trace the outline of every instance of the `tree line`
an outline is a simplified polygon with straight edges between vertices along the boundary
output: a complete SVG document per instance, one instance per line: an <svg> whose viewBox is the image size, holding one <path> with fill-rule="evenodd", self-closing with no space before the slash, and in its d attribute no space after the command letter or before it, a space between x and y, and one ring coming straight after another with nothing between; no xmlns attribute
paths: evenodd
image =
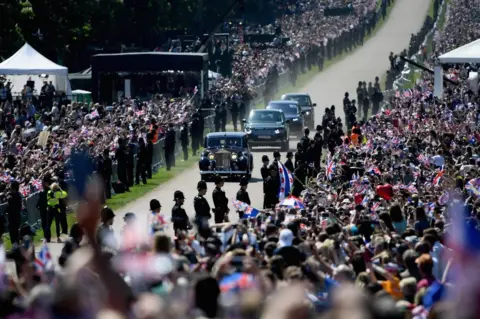
<svg viewBox="0 0 480 319"><path fill-rule="evenodd" d="M97 53L116 51L122 46L150 49L160 46L170 37L180 34L194 34L199 35L212 30L224 13L234 0L66 0L0 0L0 57L7 58L27 42L47 57L76 71L89 64L90 55ZM247 0L244 5L250 16L260 16L270 9L266 4L273 5L273 0ZM237 12L232 17L241 18L246 14Z"/></svg>

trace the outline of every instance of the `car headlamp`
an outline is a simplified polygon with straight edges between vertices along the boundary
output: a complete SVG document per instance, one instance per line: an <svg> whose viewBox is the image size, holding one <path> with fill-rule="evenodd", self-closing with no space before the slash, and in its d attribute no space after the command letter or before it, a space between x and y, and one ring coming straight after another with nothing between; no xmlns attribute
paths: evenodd
<svg viewBox="0 0 480 319"><path fill-rule="evenodd" d="M280 129L277 129L273 132L275 132L275 134L280 134Z"/></svg>
<svg viewBox="0 0 480 319"><path fill-rule="evenodd" d="M214 160L215 159L215 155L213 153L209 153L211 154L208 154L208 159L210 160Z"/></svg>
<svg viewBox="0 0 480 319"><path fill-rule="evenodd" d="M247 134L251 134L252 132L253 131L249 128L245 128L245 133Z"/></svg>
<svg viewBox="0 0 480 319"><path fill-rule="evenodd" d="M232 153L231 155L231 159L235 161L238 159L238 154L236 153Z"/></svg>
<svg viewBox="0 0 480 319"><path fill-rule="evenodd" d="M308 111L307 110L306 115L310 115L310 112Z"/></svg>
<svg viewBox="0 0 480 319"><path fill-rule="evenodd" d="M299 120L298 118L294 118L293 121L295 122Z"/></svg>

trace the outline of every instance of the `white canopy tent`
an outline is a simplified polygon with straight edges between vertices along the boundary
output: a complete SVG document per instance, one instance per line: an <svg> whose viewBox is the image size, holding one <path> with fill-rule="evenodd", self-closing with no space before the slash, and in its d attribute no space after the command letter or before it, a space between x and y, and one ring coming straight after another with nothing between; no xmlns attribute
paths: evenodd
<svg viewBox="0 0 480 319"><path fill-rule="evenodd" d="M42 82L47 79L39 77L44 75L48 75L48 81L52 81L55 86L57 91L64 91L69 97L71 94L71 90L68 78L68 68L56 64L46 58L33 48L26 42L25 45L9 58L0 63L0 75L6 75L8 80L10 80L14 86L13 89L14 92L20 92L28 80L34 81L36 90L39 90L43 84Z"/></svg>
<svg viewBox="0 0 480 319"><path fill-rule="evenodd" d="M456 63L454 64L469 63L480 63L480 38L472 42L455 49L440 56L439 55L438 62L439 63L435 68L435 83L435 90L434 95L440 98L443 94L443 70L440 64Z"/></svg>

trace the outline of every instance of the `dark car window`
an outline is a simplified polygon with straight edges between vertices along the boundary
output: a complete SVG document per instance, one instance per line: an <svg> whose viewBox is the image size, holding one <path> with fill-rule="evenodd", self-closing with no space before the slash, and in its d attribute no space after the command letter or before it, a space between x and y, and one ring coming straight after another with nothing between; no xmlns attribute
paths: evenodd
<svg viewBox="0 0 480 319"><path fill-rule="evenodd" d="M311 100L309 96L303 95L286 95L284 98L284 100L288 100L297 101L299 105L304 106L311 106Z"/></svg>
<svg viewBox="0 0 480 319"><path fill-rule="evenodd" d="M267 111L258 112L252 111L249 117L248 122L253 123L266 123L279 122L283 122L282 114L281 113L276 111L266 112Z"/></svg>
<svg viewBox="0 0 480 319"><path fill-rule="evenodd" d="M286 103L281 103L283 104L269 104L267 108L270 109L282 110L285 114L292 115L296 115L300 113L301 111L299 105L295 103L290 104Z"/></svg>
<svg viewBox="0 0 480 319"><path fill-rule="evenodd" d="M226 147L231 146L241 147L245 146L243 144L242 137L227 137L221 136L223 137L207 137L205 143L205 148L210 148L224 146Z"/></svg>

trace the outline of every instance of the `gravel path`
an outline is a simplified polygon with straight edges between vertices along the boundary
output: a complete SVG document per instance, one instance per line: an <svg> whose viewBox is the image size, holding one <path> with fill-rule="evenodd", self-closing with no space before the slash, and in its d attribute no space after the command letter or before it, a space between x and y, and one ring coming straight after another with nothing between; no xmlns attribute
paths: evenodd
<svg viewBox="0 0 480 319"><path fill-rule="evenodd" d="M411 34L419 31L429 8L429 0L397 0L390 14L388 19L380 30L361 47L340 62L330 67L325 72L319 73L308 85L297 91L307 92L312 96L312 100L317 103L316 118L316 123L320 123L324 107L334 104L337 110L337 114L343 118L341 112L343 95L347 91L354 95L358 81L373 81L376 76L382 77L389 66L388 55L391 51L395 53L399 52L408 46ZM126 212L134 212L141 223L145 223L145 230L147 230L147 216L149 209L149 202L153 197L161 202L163 211L169 215L173 204L173 192L178 189L183 191L186 197L186 201L184 207L189 215L194 216L193 199L197 194L196 185L200 178L197 165L196 165L152 192L117 211L114 226L115 231L119 234L124 224L123 217ZM250 185L248 189L253 207L261 208L263 203L262 184L260 172L261 162L261 155L266 154L272 159L273 148L266 150L256 150L254 155L255 167ZM234 197L239 188L238 183L225 183L224 189L229 198ZM63 245L55 243L50 243L50 249L55 262ZM213 207L211 193L214 187L214 183L209 183L206 198ZM237 215L231 207L230 220L234 222L238 219ZM293 141L290 146L295 147L297 141Z"/></svg>

